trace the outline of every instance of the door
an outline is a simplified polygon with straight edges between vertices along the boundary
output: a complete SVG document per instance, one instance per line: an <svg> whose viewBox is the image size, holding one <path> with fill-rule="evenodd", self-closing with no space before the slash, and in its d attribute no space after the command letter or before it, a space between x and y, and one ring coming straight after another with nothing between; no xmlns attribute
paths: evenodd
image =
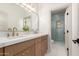
<svg viewBox="0 0 79 59"><path fill-rule="evenodd" d="M67 55L68 56L72 54L72 7L68 7L66 10L65 15L65 44Z"/></svg>
<svg viewBox="0 0 79 59"><path fill-rule="evenodd" d="M79 4L75 3L76 4L72 4L72 40L73 40L77 40L79 37L78 33L79 31ZM79 44L77 43L75 43L72 41L72 55L75 56L79 56Z"/></svg>
<svg viewBox="0 0 79 59"><path fill-rule="evenodd" d="M79 12L78 14L79 10L78 8L79 6L76 2L75 4L72 4L72 6L68 7L65 14L65 38L66 46L66 50L68 47L69 52L67 52L68 55L77 56L79 56L79 44L76 42L77 43L73 42L73 40L77 40L79 37L78 33L79 31L78 32L79 26L78 28L79 23L78 19L79 21Z"/></svg>

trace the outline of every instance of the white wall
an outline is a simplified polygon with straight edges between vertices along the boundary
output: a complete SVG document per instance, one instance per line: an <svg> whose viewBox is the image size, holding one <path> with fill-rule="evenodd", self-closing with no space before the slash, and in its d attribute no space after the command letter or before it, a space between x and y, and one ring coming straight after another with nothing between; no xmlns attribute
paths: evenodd
<svg viewBox="0 0 79 59"><path fill-rule="evenodd" d="M42 32L49 33L50 27L49 28L50 22L50 11L51 13L49 4L40 4L39 9L39 31Z"/></svg>

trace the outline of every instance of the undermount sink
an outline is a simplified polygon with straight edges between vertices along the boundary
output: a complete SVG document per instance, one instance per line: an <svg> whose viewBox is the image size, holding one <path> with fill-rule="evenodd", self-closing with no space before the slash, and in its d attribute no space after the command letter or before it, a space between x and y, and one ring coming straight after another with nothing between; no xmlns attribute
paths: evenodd
<svg viewBox="0 0 79 59"><path fill-rule="evenodd" d="M33 34L27 34L29 35L25 35L13 36L8 37L6 36L0 37L0 39L13 39L25 37L30 37L35 35Z"/></svg>
<svg viewBox="0 0 79 59"><path fill-rule="evenodd" d="M0 37L0 39L14 39L20 37L18 36L12 36L8 37L6 36L2 36L4 37Z"/></svg>

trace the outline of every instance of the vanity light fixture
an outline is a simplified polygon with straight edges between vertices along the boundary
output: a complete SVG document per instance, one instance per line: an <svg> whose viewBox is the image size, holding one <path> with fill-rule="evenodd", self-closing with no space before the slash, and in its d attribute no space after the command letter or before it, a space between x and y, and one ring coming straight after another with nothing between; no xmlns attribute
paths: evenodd
<svg viewBox="0 0 79 59"><path fill-rule="evenodd" d="M18 5L24 8L30 12L33 11L31 12L36 12L35 8L34 8L31 6L25 3L19 3L16 5Z"/></svg>

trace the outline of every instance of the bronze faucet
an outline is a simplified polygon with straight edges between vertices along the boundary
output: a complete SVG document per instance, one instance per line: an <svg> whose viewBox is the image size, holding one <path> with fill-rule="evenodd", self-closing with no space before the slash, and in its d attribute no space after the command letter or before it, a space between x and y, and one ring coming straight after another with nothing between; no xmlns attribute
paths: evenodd
<svg viewBox="0 0 79 59"><path fill-rule="evenodd" d="M10 28L7 29L9 30L7 31L12 32L12 29ZM8 33L7 36L8 38L10 35L10 33Z"/></svg>
<svg viewBox="0 0 79 59"><path fill-rule="evenodd" d="M12 32L12 36L18 36L18 31L16 34L17 28L15 27L11 28L13 29L9 28L8 27L8 31L11 32ZM10 36L9 32L7 36L9 37Z"/></svg>

